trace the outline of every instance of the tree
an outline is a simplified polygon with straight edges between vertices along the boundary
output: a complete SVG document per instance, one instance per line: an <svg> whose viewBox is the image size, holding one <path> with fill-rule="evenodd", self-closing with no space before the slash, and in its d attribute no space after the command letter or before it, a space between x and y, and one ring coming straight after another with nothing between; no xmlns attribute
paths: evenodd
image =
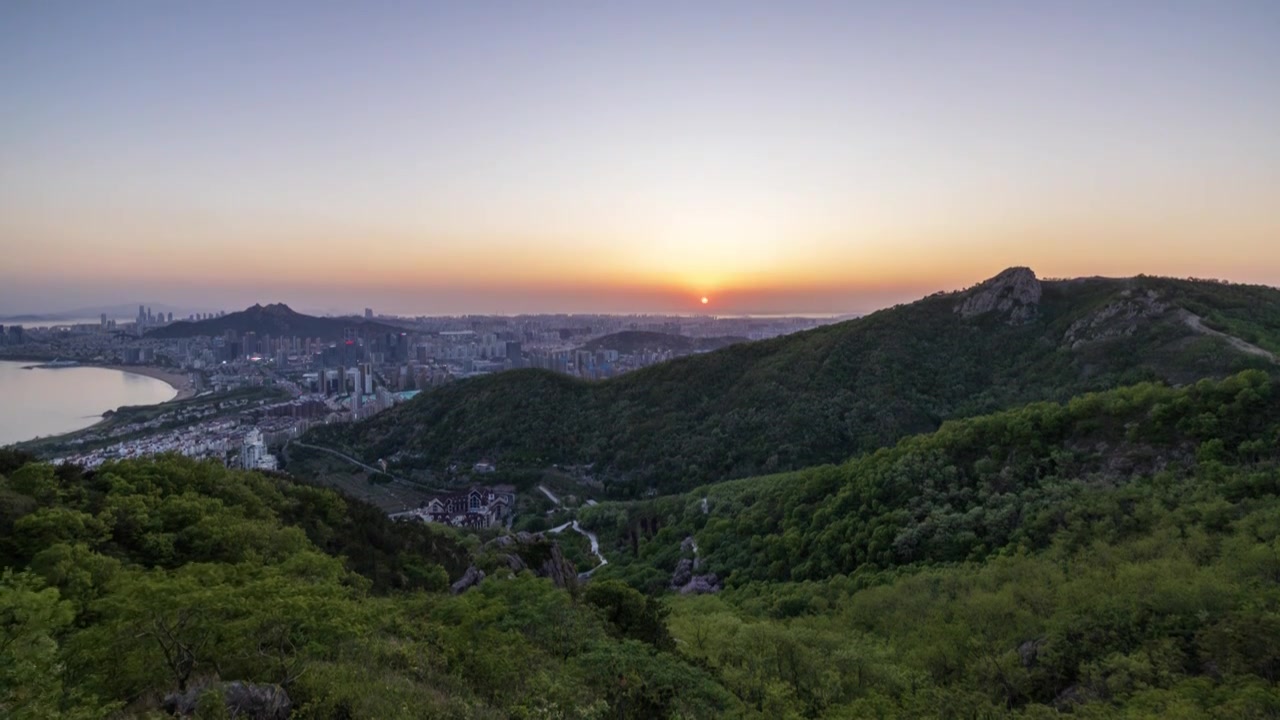
<svg viewBox="0 0 1280 720"><path fill-rule="evenodd" d="M0 715L11 720L41 720L58 717L74 720L100 717L110 712L111 708L81 694L76 688L66 687L57 638L72 622L74 613L69 603L61 600L56 589L44 587L33 575L5 570L0 579Z"/></svg>

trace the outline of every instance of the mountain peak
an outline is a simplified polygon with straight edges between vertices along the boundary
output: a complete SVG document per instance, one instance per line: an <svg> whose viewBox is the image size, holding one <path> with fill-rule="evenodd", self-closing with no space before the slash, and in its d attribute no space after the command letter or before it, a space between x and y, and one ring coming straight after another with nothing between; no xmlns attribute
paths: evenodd
<svg viewBox="0 0 1280 720"><path fill-rule="evenodd" d="M289 306L283 303L272 303L265 306L259 303L255 304L247 308L244 312L250 313L284 315L295 314Z"/></svg>
<svg viewBox="0 0 1280 720"><path fill-rule="evenodd" d="M1022 324L1035 317L1042 294L1042 287L1034 272L1029 267L1010 267L967 292L965 299L956 306L955 311L966 319L996 311L1007 315L1009 324Z"/></svg>

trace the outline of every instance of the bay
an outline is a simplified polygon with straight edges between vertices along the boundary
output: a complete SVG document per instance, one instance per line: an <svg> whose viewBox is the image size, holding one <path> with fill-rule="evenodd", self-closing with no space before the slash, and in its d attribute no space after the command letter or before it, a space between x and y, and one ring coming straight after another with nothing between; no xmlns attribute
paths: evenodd
<svg viewBox="0 0 1280 720"><path fill-rule="evenodd" d="M94 367L45 368L27 369L33 362L0 361L0 446L47 436L63 434L84 428L101 421L103 412L124 406L157 404L176 398L177 390L164 381L118 370Z"/></svg>

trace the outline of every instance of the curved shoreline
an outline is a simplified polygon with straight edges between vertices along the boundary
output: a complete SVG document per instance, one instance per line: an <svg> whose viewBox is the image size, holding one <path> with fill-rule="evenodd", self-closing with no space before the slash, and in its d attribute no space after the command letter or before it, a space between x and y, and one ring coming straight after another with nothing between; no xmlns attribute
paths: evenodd
<svg viewBox="0 0 1280 720"><path fill-rule="evenodd" d="M167 368L152 366L111 365L87 362L79 362L66 368L97 368L117 371L122 373L138 375L161 381L173 388L176 396L161 402L144 404L151 406L165 405L187 399L195 395L195 388L189 374ZM88 424L72 429L15 441L0 441L0 447L11 446L24 446L32 443L52 441L89 431L108 421L110 414L120 408L109 408L100 415L96 414L85 416ZM24 361L9 358L0 358L0 362L19 364ZM31 369L35 366L27 366L23 369ZM57 370L62 368L48 368L52 370Z"/></svg>
<svg viewBox="0 0 1280 720"><path fill-rule="evenodd" d="M144 376L164 382L174 388L177 394L167 402L185 400L195 395L195 389L189 374L175 371L170 369L152 366L110 365L92 365L82 364L81 367L96 367Z"/></svg>

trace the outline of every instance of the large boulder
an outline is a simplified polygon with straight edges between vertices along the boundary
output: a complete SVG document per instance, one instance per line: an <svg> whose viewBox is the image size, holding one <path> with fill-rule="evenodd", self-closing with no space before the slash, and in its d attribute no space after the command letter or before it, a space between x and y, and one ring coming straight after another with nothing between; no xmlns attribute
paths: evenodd
<svg viewBox="0 0 1280 720"><path fill-rule="evenodd" d="M677 564L671 579L671 585L672 589L680 589L689 583L693 576L693 560L689 558L682 558Z"/></svg>
<svg viewBox="0 0 1280 720"><path fill-rule="evenodd" d="M485 573L472 564L466 571L462 577L451 586L451 590L453 594L460 594L474 586L479 584L485 577Z"/></svg>
<svg viewBox="0 0 1280 720"><path fill-rule="evenodd" d="M677 590L682 594L707 594L719 592L723 587L721 581L715 573L708 573L710 574L692 576L688 582Z"/></svg>

